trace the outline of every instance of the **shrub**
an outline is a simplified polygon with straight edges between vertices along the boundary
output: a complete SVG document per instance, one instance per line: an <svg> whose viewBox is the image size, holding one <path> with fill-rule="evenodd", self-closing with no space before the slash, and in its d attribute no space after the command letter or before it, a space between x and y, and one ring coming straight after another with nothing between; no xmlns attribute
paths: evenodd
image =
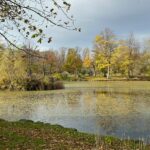
<svg viewBox="0 0 150 150"><path fill-rule="evenodd" d="M62 79L65 80L70 80L70 73L69 73L66 71L64 71L61 75Z"/></svg>
<svg viewBox="0 0 150 150"><path fill-rule="evenodd" d="M57 80L62 80L62 75L59 73L55 73L54 75L53 73L53 78L55 78Z"/></svg>
<svg viewBox="0 0 150 150"><path fill-rule="evenodd" d="M40 79L34 76L30 77L32 78L26 77L28 78L18 79L14 79L13 81L7 80L0 81L0 89L3 90L22 90L29 91L46 90L63 89L64 87L63 83L62 82L57 80L52 77L45 77Z"/></svg>
<svg viewBox="0 0 150 150"><path fill-rule="evenodd" d="M24 89L28 91L32 91L41 90L43 89L43 85L42 85L41 81L33 78L27 78L24 85Z"/></svg>
<svg viewBox="0 0 150 150"><path fill-rule="evenodd" d="M54 84L54 89L64 89L64 86L62 82L60 81L55 81Z"/></svg>
<svg viewBox="0 0 150 150"><path fill-rule="evenodd" d="M70 77L70 81L77 81L78 79L79 78L74 75L71 75Z"/></svg>
<svg viewBox="0 0 150 150"><path fill-rule="evenodd" d="M8 89L9 85L10 85L10 81L5 79L4 79L0 81L0 88L1 90L5 90Z"/></svg>
<svg viewBox="0 0 150 150"><path fill-rule="evenodd" d="M51 80L47 75L46 78L45 76L43 80L42 78L43 90L52 90L53 88L53 84Z"/></svg>

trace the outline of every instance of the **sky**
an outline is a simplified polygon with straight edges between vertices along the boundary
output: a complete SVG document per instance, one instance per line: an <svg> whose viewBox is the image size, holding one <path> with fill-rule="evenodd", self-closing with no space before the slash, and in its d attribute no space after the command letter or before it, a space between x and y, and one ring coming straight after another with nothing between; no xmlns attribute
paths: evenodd
<svg viewBox="0 0 150 150"><path fill-rule="evenodd" d="M44 43L39 47L42 49L57 49L63 47L75 47L88 48L86 47L92 48L94 39L94 37L100 33L105 27L112 29L112 31L116 34L118 38L127 38L127 37L130 32L134 33L136 37L140 40L147 38L150 38L150 0L66 0L71 3L71 7L70 14L73 14L76 20L75 23L77 27L81 27L82 31L83 32L70 31L57 27L51 27L45 32L54 38L50 44Z"/></svg>
<svg viewBox="0 0 150 150"><path fill-rule="evenodd" d="M107 27L112 29L114 33L119 37L117 38L126 38L130 32L133 32L135 35L139 40L150 37L150 0L70 0L72 6L70 14L71 13L75 16L76 20L76 26L82 28L82 32L80 33L73 31L68 31L64 29L56 28L51 29L50 33L52 34L53 38L53 42L49 45L45 45L45 47L49 46L53 48L66 47L76 47L76 46L84 48L85 47L89 47L91 48L93 44L94 37L98 34L105 28Z"/></svg>

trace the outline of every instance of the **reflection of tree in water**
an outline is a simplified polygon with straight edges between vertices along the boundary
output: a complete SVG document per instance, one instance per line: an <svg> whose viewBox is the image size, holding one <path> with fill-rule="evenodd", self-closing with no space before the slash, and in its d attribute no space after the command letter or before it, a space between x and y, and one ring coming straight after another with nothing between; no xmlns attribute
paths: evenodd
<svg viewBox="0 0 150 150"><path fill-rule="evenodd" d="M112 94L105 92L107 93L102 92L104 93L97 93L97 114L99 114L99 116L103 116L97 119L97 124L98 128L102 128L102 129L107 135L118 134L118 133L123 135L126 132L131 135L135 136L136 133L139 137L141 133L142 134L144 135L144 132L149 130L147 124L149 123L148 122L147 118L144 118L144 114L141 113L143 112L138 105L142 106L141 105L146 103L142 96L134 94L131 92L128 94L120 94L110 93ZM144 101L142 102L141 103L141 98ZM145 127L141 127L144 125L145 125ZM146 130L143 129L145 128Z"/></svg>
<svg viewBox="0 0 150 150"><path fill-rule="evenodd" d="M136 128L136 123L135 125L136 120L135 122L134 117L122 116L124 117L112 116L101 116L97 121L97 126L101 127L104 130L105 134L110 135L115 134L117 132L123 133L121 134L123 135L125 131L124 130L124 129L128 130L128 131L132 129L133 130L137 129ZM121 130L123 131L120 131Z"/></svg>
<svg viewBox="0 0 150 150"><path fill-rule="evenodd" d="M95 116L96 112L97 112L96 109L96 97L93 91L92 92L90 91L85 91L87 92L83 91L85 92L83 93L81 98L82 102L82 110L84 111L85 115L94 116Z"/></svg>
<svg viewBox="0 0 150 150"><path fill-rule="evenodd" d="M117 126L117 121L115 120L116 119L111 116L109 116L105 117L107 116L103 116L98 118L100 119L98 120L97 121L97 125L101 127L106 133L108 135L112 134L117 130L118 124Z"/></svg>
<svg viewBox="0 0 150 150"><path fill-rule="evenodd" d="M149 97L141 95L129 94L117 94L112 92L108 93L107 92L99 93L91 91L91 89L87 90L88 89L80 91L76 90L76 91L49 92L34 92L15 97L11 95L9 96L13 99L7 100L4 98L0 102L0 118L5 118L3 119L9 118L15 120L22 119L22 118L26 119L30 119L44 121L48 122L53 120L55 116L63 120L66 116L72 117L73 116L81 117L79 124L81 123L89 131L97 130L96 133L100 133L101 135L106 134L110 135L112 134L117 135L126 131L132 135L136 133L139 134L150 131L149 126L150 122L144 113L149 114ZM82 119L85 117L85 120ZM94 119L90 118L94 117Z"/></svg>
<svg viewBox="0 0 150 150"><path fill-rule="evenodd" d="M70 92L72 93L69 92L65 94L65 100L67 103L69 107L80 107L80 102L81 94L83 94L79 91L77 92Z"/></svg>
<svg viewBox="0 0 150 150"><path fill-rule="evenodd" d="M135 101L135 97L133 95L127 94L120 94L106 93L102 92L104 93L99 93L96 95L97 99L97 113L101 115L104 115L109 116L114 115L119 116L136 114L138 113L137 110L136 105L137 101Z"/></svg>
<svg viewBox="0 0 150 150"><path fill-rule="evenodd" d="M26 102L22 100L18 101L20 100L9 101L9 103L6 99L5 102L0 106L4 109L0 109L0 118L3 118L11 121L15 120L24 119L29 119L32 113L32 105L30 103L26 103Z"/></svg>

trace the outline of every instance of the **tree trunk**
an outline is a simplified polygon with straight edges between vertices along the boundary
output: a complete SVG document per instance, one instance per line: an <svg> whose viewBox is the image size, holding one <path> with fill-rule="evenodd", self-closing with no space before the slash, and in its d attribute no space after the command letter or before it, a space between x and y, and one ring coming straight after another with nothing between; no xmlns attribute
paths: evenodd
<svg viewBox="0 0 150 150"><path fill-rule="evenodd" d="M107 70L107 79L111 78L110 77L110 65L108 65Z"/></svg>
<svg viewBox="0 0 150 150"><path fill-rule="evenodd" d="M77 80L78 76L78 72L76 68L75 70L75 77Z"/></svg>
<svg viewBox="0 0 150 150"><path fill-rule="evenodd" d="M94 77L96 77L96 69L95 65L91 65L93 66L93 69Z"/></svg>
<svg viewBox="0 0 150 150"><path fill-rule="evenodd" d="M43 74L44 78L46 74L46 70L44 62L43 63Z"/></svg>

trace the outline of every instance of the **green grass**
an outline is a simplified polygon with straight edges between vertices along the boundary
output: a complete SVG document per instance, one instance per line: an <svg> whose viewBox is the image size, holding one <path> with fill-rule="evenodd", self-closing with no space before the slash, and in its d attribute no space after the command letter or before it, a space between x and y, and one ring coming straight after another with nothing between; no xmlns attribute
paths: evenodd
<svg viewBox="0 0 150 150"><path fill-rule="evenodd" d="M144 150L148 150L150 147L148 146L144 146L144 144L138 141L126 140L122 140L112 137L97 137L91 134L81 133L74 129L65 128L59 125L55 125L45 124L41 122L39 122L35 123L31 121L23 120L16 122L9 122L2 120L0 120L0 150L4 150L5 149L10 150L14 150L18 149L22 150L27 149L40 150L44 149L65 150L70 150L75 149L80 150L80 149L84 150L88 150L101 147L103 150L107 149L111 149L118 150L122 148L130 150L132 149L136 149L141 148Z"/></svg>

